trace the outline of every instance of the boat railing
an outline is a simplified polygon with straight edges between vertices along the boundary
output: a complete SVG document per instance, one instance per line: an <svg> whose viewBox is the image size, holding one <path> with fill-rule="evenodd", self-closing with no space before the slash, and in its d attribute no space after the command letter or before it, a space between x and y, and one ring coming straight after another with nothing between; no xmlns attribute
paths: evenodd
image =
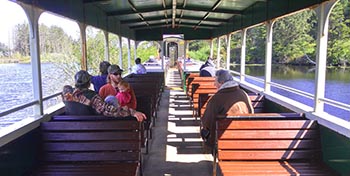
<svg viewBox="0 0 350 176"><path fill-rule="evenodd" d="M18 106L15 107L7 110L3 112L0 112L0 118L4 116L8 115L12 113L14 113L23 109L39 104L39 100L36 100L32 101L28 103ZM44 97L43 98L43 102L53 98L55 98L61 95L61 92L60 92Z"/></svg>
<svg viewBox="0 0 350 176"><path fill-rule="evenodd" d="M295 94L302 96L309 99L313 99L315 98L314 95L307 92L306 92L293 88L283 85L273 82L269 82L269 84L273 87ZM324 102L324 103L334 107L342 109L348 111L350 111L350 105L334 100L327 98L320 98L317 100ZM264 79L259 78L254 76L246 75L241 75L248 79L251 80L264 84ZM240 76L241 74L239 72L235 71L230 71L235 75Z"/></svg>

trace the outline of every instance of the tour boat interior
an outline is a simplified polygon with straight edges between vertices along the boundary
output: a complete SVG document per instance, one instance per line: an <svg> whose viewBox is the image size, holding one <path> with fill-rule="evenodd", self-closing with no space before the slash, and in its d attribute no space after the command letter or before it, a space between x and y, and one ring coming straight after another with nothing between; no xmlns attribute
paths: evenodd
<svg viewBox="0 0 350 176"><path fill-rule="evenodd" d="M42 0L16 0L26 13L30 26L30 45L34 95L35 101L11 109L0 113L1 117L28 107L34 107L34 115L0 132L0 173L7 176L28 175L137 175L152 176L156 175L169 176L194 174L203 176L217 175L350 175L350 122L324 112L324 105L329 104L350 111L349 105L325 98L325 77L328 24L328 15L338 0L310 0L306 1L284 0L146 0L58 0L54 1ZM43 110L43 101L60 96L60 92L47 97L42 96L38 19L46 11L74 20L79 24L82 46L81 69L88 70L85 26L90 25L109 33L113 33L137 42L146 41L156 41L160 44L159 57L156 61L144 63L149 73L142 75L126 73L123 78L131 84L135 91L138 104L138 110L146 114L147 118L144 122L138 122L133 118L110 118L102 116L70 116L64 114L64 103ZM201 117L205 111L207 102L217 91L213 86L215 78L199 78L198 71L201 63L194 61L190 63L185 61L187 41L194 40L211 40L222 37L230 38L230 34L236 32L241 33L244 40L248 28L258 25L263 23L266 27L266 48L265 73L263 78L253 78L245 74L245 40L242 41L242 50L240 72L231 70L229 60L224 68L218 59L217 68L230 70L236 81L248 94L255 110L255 114L238 114L234 116L218 116L216 122L216 146L213 153L204 153L203 148L203 141L200 135ZM318 17L316 62L315 93L311 98L314 103L312 107L272 91L273 86L282 88L304 96L309 96L303 92L279 85L271 80L272 26L276 20L305 9L314 9ZM253 79L264 85L258 86L250 83L246 79ZM128 53L130 67L130 49ZM214 47L212 41L210 48Z"/></svg>

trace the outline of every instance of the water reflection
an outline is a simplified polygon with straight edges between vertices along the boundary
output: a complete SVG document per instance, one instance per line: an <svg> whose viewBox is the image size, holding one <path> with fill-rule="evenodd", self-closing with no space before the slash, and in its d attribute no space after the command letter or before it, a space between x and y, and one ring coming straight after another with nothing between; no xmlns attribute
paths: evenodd
<svg viewBox="0 0 350 176"><path fill-rule="evenodd" d="M296 66L276 65L272 65L272 76L271 80L276 83L306 92L311 94L315 94L315 71L316 71L314 66ZM344 97L350 97L350 69L344 68L328 68L326 72L326 80L325 97L334 100L347 104L350 104L350 99ZM287 91L276 88L270 89L274 92L281 94L294 100L302 102L307 105L313 107L314 102L313 99L309 99L294 93L291 93ZM350 120L350 112L337 108L333 107L329 105L325 105L325 111L333 115L343 118L343 119ZM246 66L246 75L255 76L264 79L265 70L264 66ZM247 81L260 87L264 87L264 84L256 81L247 79ZM233 70L239 70L239 66L235 66L237 67L232 67Z"/></svg>

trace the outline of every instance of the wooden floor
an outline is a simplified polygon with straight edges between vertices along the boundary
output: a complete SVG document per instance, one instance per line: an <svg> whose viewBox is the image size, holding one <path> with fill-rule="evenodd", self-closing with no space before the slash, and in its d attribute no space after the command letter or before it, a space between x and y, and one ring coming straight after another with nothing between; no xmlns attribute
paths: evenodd
<svg viewBox="0 0 350 176"><path fill-rule="evenodd" d="M202 141L199 134L199 121L194 119L192 116L192 110L189 106L189 101L185 95L181 87L181 79L179 74L176 69L169 69L166 80L166 88L163 93L161 102L153 133L153 138L150 142L149 153L143 155L144 176L188 176L192 175L208 176L212 175L212 156L207 154L202 154Z"/></svg>

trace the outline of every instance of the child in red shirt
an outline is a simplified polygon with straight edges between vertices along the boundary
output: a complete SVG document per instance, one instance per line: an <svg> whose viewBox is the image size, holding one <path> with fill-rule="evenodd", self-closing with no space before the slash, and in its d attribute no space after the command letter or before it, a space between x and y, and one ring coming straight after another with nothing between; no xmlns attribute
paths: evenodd
<svg viewBox="0 0 350 176"><path fill-rule="evenodd" d="M126 106L129 102L130 103L132 95L131 97L131 94L130 87L129 83L123 80L121 80L118 84L118 88L119 90L116 96L116 98L117 98L120 105L122 107Z"/></svg>

